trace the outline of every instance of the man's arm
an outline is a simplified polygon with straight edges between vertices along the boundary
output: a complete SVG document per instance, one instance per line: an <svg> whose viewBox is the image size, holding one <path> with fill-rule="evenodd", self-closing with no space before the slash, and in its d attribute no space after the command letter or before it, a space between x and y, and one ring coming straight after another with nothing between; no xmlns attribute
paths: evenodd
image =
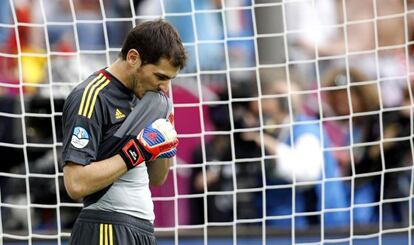
<svg viewBox="0 0 414 245"><path fill-rule="evenodd" d="M67 163L63 168L65 188L72 199L79 199L96 192L108 186L118 179L122 175L128 170L123 160L119 154L112 157L101 161L93 162L88 165L82 165L74 163Z"/></svg>
<svg viewBox="0 0 414 245"><path fill-rule="evenodd" d="M120 150L118 155L104 160L93 162L87 165L77 164L72 160L68 160L64 168L64 178L65 186L71 198L78 199L96 192L108 186L118 179L121 175L145 161L150 162L149 166L150 183L154 185L161 185L165 181L170 164L170 160L164 160L174 156L176 152L176 147L178 143L175 130L169 121L165 119L159 119L142 130L138 136L129 140Z"/></svg>
<svg viewBox="0 0 414 245"><path fill-rule="evenodd" d="M148 162L147 163L147 169L149 177L150 183L150 185L156 186L160 186L161 185L166 181L168 174L170 166L171 166L172 160L171 158L159 158L152 161Z"/></svg>

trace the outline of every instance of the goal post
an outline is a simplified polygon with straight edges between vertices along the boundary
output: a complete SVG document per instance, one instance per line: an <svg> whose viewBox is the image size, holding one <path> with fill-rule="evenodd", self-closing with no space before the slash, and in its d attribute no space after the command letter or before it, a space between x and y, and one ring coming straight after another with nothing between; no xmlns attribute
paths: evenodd
<svg viewBox="0 0 414 245"><path fill-rule="evenodd" d="M61 154L62 142L61 123L63 104L71 89L96 70L109 65L117 58L126 32L142 21L163 18L175 26L181 37L188 55L188 64L171 83L169 94L174 103L175 124L180 144L166 183L161 187L151 188L155 209L155 232L160 244L412 244L413 147L412 72L414 4L410 1L304 0L87 0L5 0L0 2L0 244L67 244L73 224L82 206L81 202L71 200L64 190Z"/></svg>

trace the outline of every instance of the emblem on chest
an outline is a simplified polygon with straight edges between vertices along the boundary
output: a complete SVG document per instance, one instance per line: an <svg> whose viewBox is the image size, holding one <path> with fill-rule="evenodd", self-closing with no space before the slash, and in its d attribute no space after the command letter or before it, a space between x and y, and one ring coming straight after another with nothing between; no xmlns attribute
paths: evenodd
<svg viewBox="0 0 414 245"><path fill-rule="evenodd" d="M115 119L120 119L125 118L125 114L122 112L121 111L121 110L117 108L115 111Z"/></svg>

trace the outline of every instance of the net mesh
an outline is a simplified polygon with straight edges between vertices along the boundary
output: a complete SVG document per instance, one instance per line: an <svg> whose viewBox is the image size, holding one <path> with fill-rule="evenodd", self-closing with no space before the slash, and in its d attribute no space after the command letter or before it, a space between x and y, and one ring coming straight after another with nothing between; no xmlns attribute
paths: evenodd
<svg viewBox="0 0 414 245"><path fill-rule="evenodd" d="M411 72L413 1L375 0L371 1L277 0L172 0L150 1L69 0L49 1L8 0L0 2L0 151L2 157L0 169L0 245L18 241L30 244L65 244L77 215L82 207L80 202L71 200L64 190L61 157L62 138L61 119L64 100L73 87L96 70L109 65L116 59L125 35L130 28L143 21L163 17L177 28L188 54L188 64L171 84L170 95L173 101L180 146L166 183L161 188L152 188L156 216L155 227L161 244L234 244L253 242L260 244L412 244L412 150L413 144Z"/></svg>

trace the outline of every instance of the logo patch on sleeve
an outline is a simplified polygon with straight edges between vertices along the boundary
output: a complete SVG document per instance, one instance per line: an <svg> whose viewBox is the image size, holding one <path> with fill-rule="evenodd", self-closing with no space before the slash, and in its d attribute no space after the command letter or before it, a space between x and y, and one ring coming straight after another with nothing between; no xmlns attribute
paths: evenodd
<svg viewBox="0 0 414 245"><path fill-rule="evenodd" d="M89 142L89 136L88 132L83 128L78 126L74 128L74 129L71 141L71 144L75 147L79 149L84 148Z"/></svg>

